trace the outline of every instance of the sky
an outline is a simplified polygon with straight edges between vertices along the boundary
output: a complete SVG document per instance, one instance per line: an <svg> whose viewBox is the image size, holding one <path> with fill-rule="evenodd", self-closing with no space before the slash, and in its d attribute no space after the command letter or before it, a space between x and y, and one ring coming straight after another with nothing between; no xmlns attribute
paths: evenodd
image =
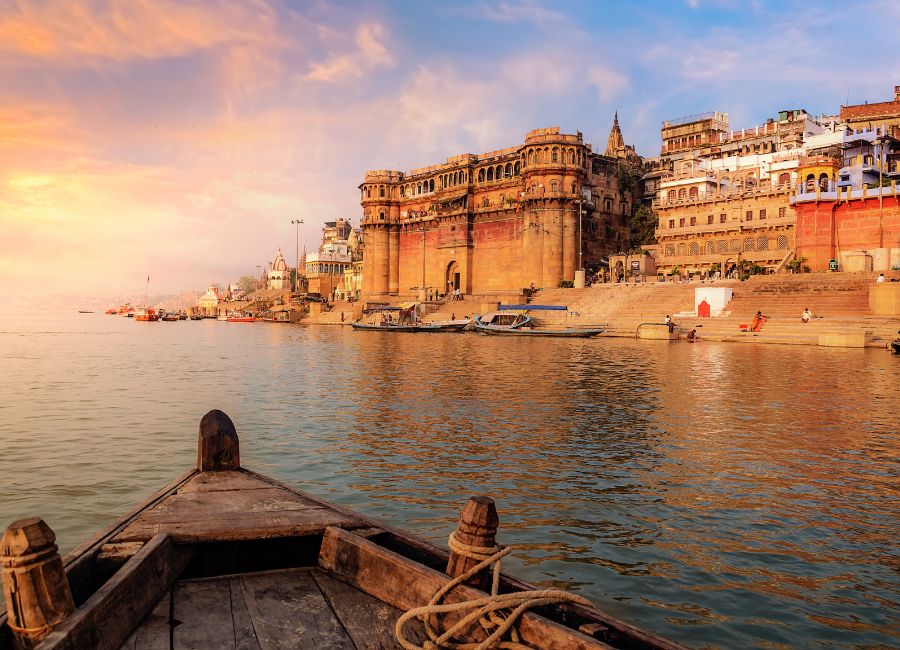
<svg viewBox="0 0 900 650"><path fill-rule="evenodd" d="M245 0L0 0L0 296L64 294L107 296L142 292L149 274L152 294L191 290L253 274L281 248L290 264L296 259L296 231L290 220L303 219L300 247L317 248L323 222L342 217L360 221L359 186L367 169L409 169L442 162L459 153L479 153L520 144L528 130L549 126L580 132L602 152L616 110L626 141L647 157L659 154L661 120L713 110L729 113L732 129L755 126L785 108L803 108L814 114L836 114L841 104L890 100L900 79L900 54L897 49L900 1L852 2L682 0L632 2L519 0L428 2Z"/></svg>

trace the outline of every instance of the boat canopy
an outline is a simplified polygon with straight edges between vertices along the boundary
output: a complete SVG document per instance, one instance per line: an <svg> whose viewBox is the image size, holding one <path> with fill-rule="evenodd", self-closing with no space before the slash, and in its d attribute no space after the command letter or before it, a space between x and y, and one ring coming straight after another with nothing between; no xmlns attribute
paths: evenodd
<svg viewBox="0 0 900 650"><path fill-rule="evenodd" d="M538 310L567 311L567 306L545 305L541 305L529 304L523 305L500 305L498 310L526 310L531 311Z"/></svg>

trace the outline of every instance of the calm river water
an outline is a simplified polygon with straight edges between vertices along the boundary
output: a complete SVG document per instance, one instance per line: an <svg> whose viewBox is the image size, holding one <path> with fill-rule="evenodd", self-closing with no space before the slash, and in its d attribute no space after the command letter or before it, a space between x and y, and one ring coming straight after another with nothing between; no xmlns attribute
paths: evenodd
<svg viewBox="0 0 900 650"><path fill-rule="evenodd" d="M198 420L212 407L227 411L239 429L243 465L444 544L468 495L482 492L496 498L501 520L500 542L518 546L506 570L534 582L576 590L615 615L695 647L894 647L898 626L898 395L900 360L881 350L845 350L705 343L694 345L614 339L580 341L500 339L476 336L357 333L340 327L202 322L138 323L119 317L44 311L0 314L0 525L22 516L41 515L54 529L65 552L195 463Z"/></svg>

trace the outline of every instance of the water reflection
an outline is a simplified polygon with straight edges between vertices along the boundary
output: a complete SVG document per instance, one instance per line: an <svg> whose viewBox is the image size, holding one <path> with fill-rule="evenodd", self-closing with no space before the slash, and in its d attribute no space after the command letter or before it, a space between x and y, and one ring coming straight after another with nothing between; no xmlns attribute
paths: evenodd
<svg viewBox="0 0 900 650"><path fill-rule="evenodd" d="M116 317L45 314L0 315L0 470L3 486L0 520L40 513L58 532L61 546L69 548L194 462L196 422L208 408L220 407L233 417L241 433L244 464L443 543L467 494L490 493L501 508L501 540L519 545L510 569L531 581L578 590L615 614L694 646L849 647L896 644L896 565L892 563L897 515L894 397L900 376L900 362L881 352L619 340L525 341L458 335L421 336L273 325L233 325L210 321L142 325Z"/></svg>

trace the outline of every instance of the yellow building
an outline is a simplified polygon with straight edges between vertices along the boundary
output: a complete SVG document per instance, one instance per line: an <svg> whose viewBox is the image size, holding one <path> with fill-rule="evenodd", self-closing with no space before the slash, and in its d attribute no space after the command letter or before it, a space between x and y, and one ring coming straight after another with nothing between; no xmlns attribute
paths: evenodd
<svg viewBox="0 0 900 650"><path fill-rule="evenodd" d="M616 119L604 155L594 153L580 133L565 134L555 127L530 131L521 145L477 155L463 154L450 158L444 163L405 172L385 170L369 171L360 187L363 213L362 226L364 244L363 297L367 299L418 295L429 290L440 295L457 290L463 294L496 295L516 293L529 286L556 287L562 280L574 281L575 271L622 247L627 242L629 221L638 198L636 190L622 192L619 180L620 166L638 167L641 161L623 139Z"/></svg>
<svg viewBox="0 0 900 650"><path fill-rule="evenodd" d="M733 165L735 169L716 167L707 161L693 160L676 163L675 170L664 177L654 207L659 217L657 231L657 268L660 273L700 273L712 270L715 265L723 274L744 260L771 270L778 269L788 262L795 248L794 229L796 219L789 200L796 180L797 157L760 164Z"/></svg>

